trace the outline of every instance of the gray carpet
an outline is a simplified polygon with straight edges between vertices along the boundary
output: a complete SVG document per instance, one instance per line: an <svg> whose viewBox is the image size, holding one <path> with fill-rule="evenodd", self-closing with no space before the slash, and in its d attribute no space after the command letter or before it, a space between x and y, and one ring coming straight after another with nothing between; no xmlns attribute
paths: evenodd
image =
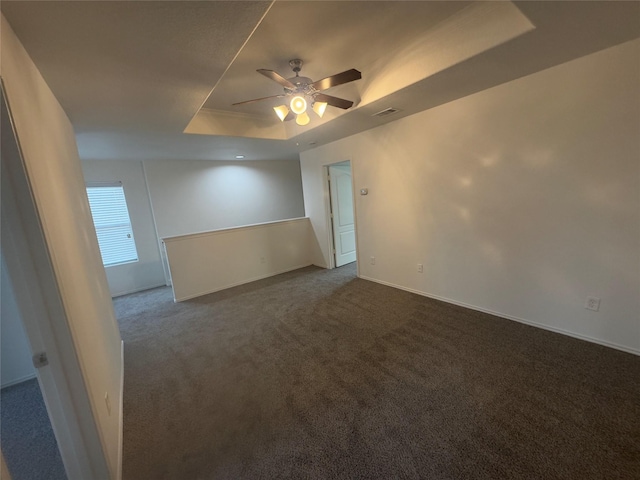
<svg viewBox="0 0 640 480"><path fill-rule="evenodd" d="M13 480L66 480L67 478L58 447L51 425L37 379L33 379L2 389L0 396L0 445Z"/></svg>
<svg viewBox="0 0 640 480"><path fill-rule="evenodd" d="M124 443L124 479L516 479L640 479L640 357L444 303L355 278L355 265L330 271L311 267L174 305L169 288L156 289L114 300L125 345Z"/></svg>

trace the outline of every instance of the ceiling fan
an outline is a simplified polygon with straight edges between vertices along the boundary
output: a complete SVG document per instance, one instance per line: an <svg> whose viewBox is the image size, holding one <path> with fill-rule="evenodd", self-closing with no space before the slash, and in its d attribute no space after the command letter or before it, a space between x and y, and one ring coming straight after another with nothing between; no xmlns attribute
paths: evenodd
<svg viewBox="0 0 640 480"><path fill-rule="evenodd" d="M266 69L257 69L258 72L280 84L285 89L283 94L269 96L236 103L232 106L247 104L274 98L287 98L286 103L273 108L281 121L290 120L295 116L297 125L305 125L309 123L310 119L307 113L307 107L309 103L315 113L322 117L328 105L343 109L347 109L353 106L354 102L322 93L323 91L333 87L361 79L361 72L355 69L351 69L316 81L299 75L302 67L303 61L299 59L292 59L289 63L296 76L286 79L275 71Z"/></svg>

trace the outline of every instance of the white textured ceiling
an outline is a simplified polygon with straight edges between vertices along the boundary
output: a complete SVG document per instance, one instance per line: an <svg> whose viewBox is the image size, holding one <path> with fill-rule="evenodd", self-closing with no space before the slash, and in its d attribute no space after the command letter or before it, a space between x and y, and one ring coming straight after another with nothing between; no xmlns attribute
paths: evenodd
<svg viewBox="0 0 640 480"><path fill-rule="evenodd" d="M361 84L370 84L375 70L380 70L381 65L449 17L465 8L470 2L366 2L366 6L355 2L276 2L210 96L203 107L218 110L229 110L232 103L263 96L283 93L283 87L256 72L257 67L279 71L286 79L294 76L288 61L299 57L305 62L300 74L316 80L353 68L366 72L362 80L332 89L332 94L341 95L358 101ZM270 103L256 103L234 107L235 112L272 115Z"/></svg>
<svg viewBox="0 0 640 480"><path fill-rule="evenodd" d="M234 1L4 1L0 4L2 11L69 116L77 132L118 131L122 132L139 131L171 133L181 131L206 99L216 81L220 78L270 6L270 2Z"/></svg>
<svg viewBox="0 0 640 480"><path fill-rule="evenodd" d="M245 154L247 159L294 158L311 143L322 144L470 94L640 36L640 2L442 2L314 1L298 2L202 1L32 2L2 0L2 11L61 103L76 129L81 157L103 159L231 159L237 154ZM281 93L280 86L255 72L257 68L273 69L289 77L288 59L299 57L306 61L301 74L317 79L354 67L362 71L363 79L326 92L356 101L356 106L347 112L331 109L322 121L314 117L307 127L296 127L293 122L279 123L268 102L232 108L234 102ZM384 118L371 117L373 113L391 106L401 110L398 114ZM187 126L198 135L182 133Z"/></svg>
<svg viewBox="0 0 640 480"><path fill-rule="evenodd" d="M323 124L332 125L335 118L346 115L359 126L366 125L355 118L353 112L493 48L535 28L527 18L510 2L365 2L276 2L203 105L204 109L186 131L207 134L232 134L236 132L261 138L294 138L304 133L309 134ZM327 93L355 101L355 106L347 111L330 106L322 120L311 114L313 120L308 126L300 127L293 122L278 123L272 108L283 101L276 99L232 107L234 102L283 93L281 86L256 72L256 65L278 70L286 77L293 76L287 60L300 57L304 62L302 75L318 79L353 68L363 71L363 79L331 89ZM267 130L258 116L267 117L273 126ZM235 112L232 122L228 110Z"/></svg>

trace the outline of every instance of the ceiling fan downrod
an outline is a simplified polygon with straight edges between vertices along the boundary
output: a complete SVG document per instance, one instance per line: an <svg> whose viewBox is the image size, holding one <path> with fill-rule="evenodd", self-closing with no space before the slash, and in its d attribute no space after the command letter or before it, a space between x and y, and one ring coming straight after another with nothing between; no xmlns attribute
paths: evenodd
<svg viewBox="0 0 640 480"><path fill-rule="evenodd" d="M299 77L299 71L300 73L303 63L304 62L300 59L293 59L289 61L289 64L294 72L297 78L298 75Z"/></svg>

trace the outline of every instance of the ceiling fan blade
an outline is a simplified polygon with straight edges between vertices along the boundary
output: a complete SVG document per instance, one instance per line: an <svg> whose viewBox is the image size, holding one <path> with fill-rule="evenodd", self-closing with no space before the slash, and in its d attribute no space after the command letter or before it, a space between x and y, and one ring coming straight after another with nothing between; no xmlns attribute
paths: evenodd
<svg viewBox="0 0 640 480"><path fill-rule="evenodd" d="M313 96L316 101L325 102L329 105L339 108L343 109L347 109L353 106L354 102L340 98L320 93Z"/></svg>
<svg viewBox="0 0 640 480"><path fill-rule="evenodd" d="M271 95L273 96L264 97L250 100L236 103L231 104L234 106L252 103L274 98L281 98L286 96L284 95Z"/></svg>
<svg viewBox="0 0 640 480"><path fill-rule="evenodd" d="M272 70L264 69L259 69L256 71L275 81L284 87L293 90L297 87L293 83L286 79L276 72Z"/></svg>
<svg viewBox="0 0 640 480"><path fill-rule="evenodd" d="M352 69L333 75L317 81L312 84L312 85L316 90L321 91L343 84L363 78L362 77L361 72L355 69Z"/></svg>

